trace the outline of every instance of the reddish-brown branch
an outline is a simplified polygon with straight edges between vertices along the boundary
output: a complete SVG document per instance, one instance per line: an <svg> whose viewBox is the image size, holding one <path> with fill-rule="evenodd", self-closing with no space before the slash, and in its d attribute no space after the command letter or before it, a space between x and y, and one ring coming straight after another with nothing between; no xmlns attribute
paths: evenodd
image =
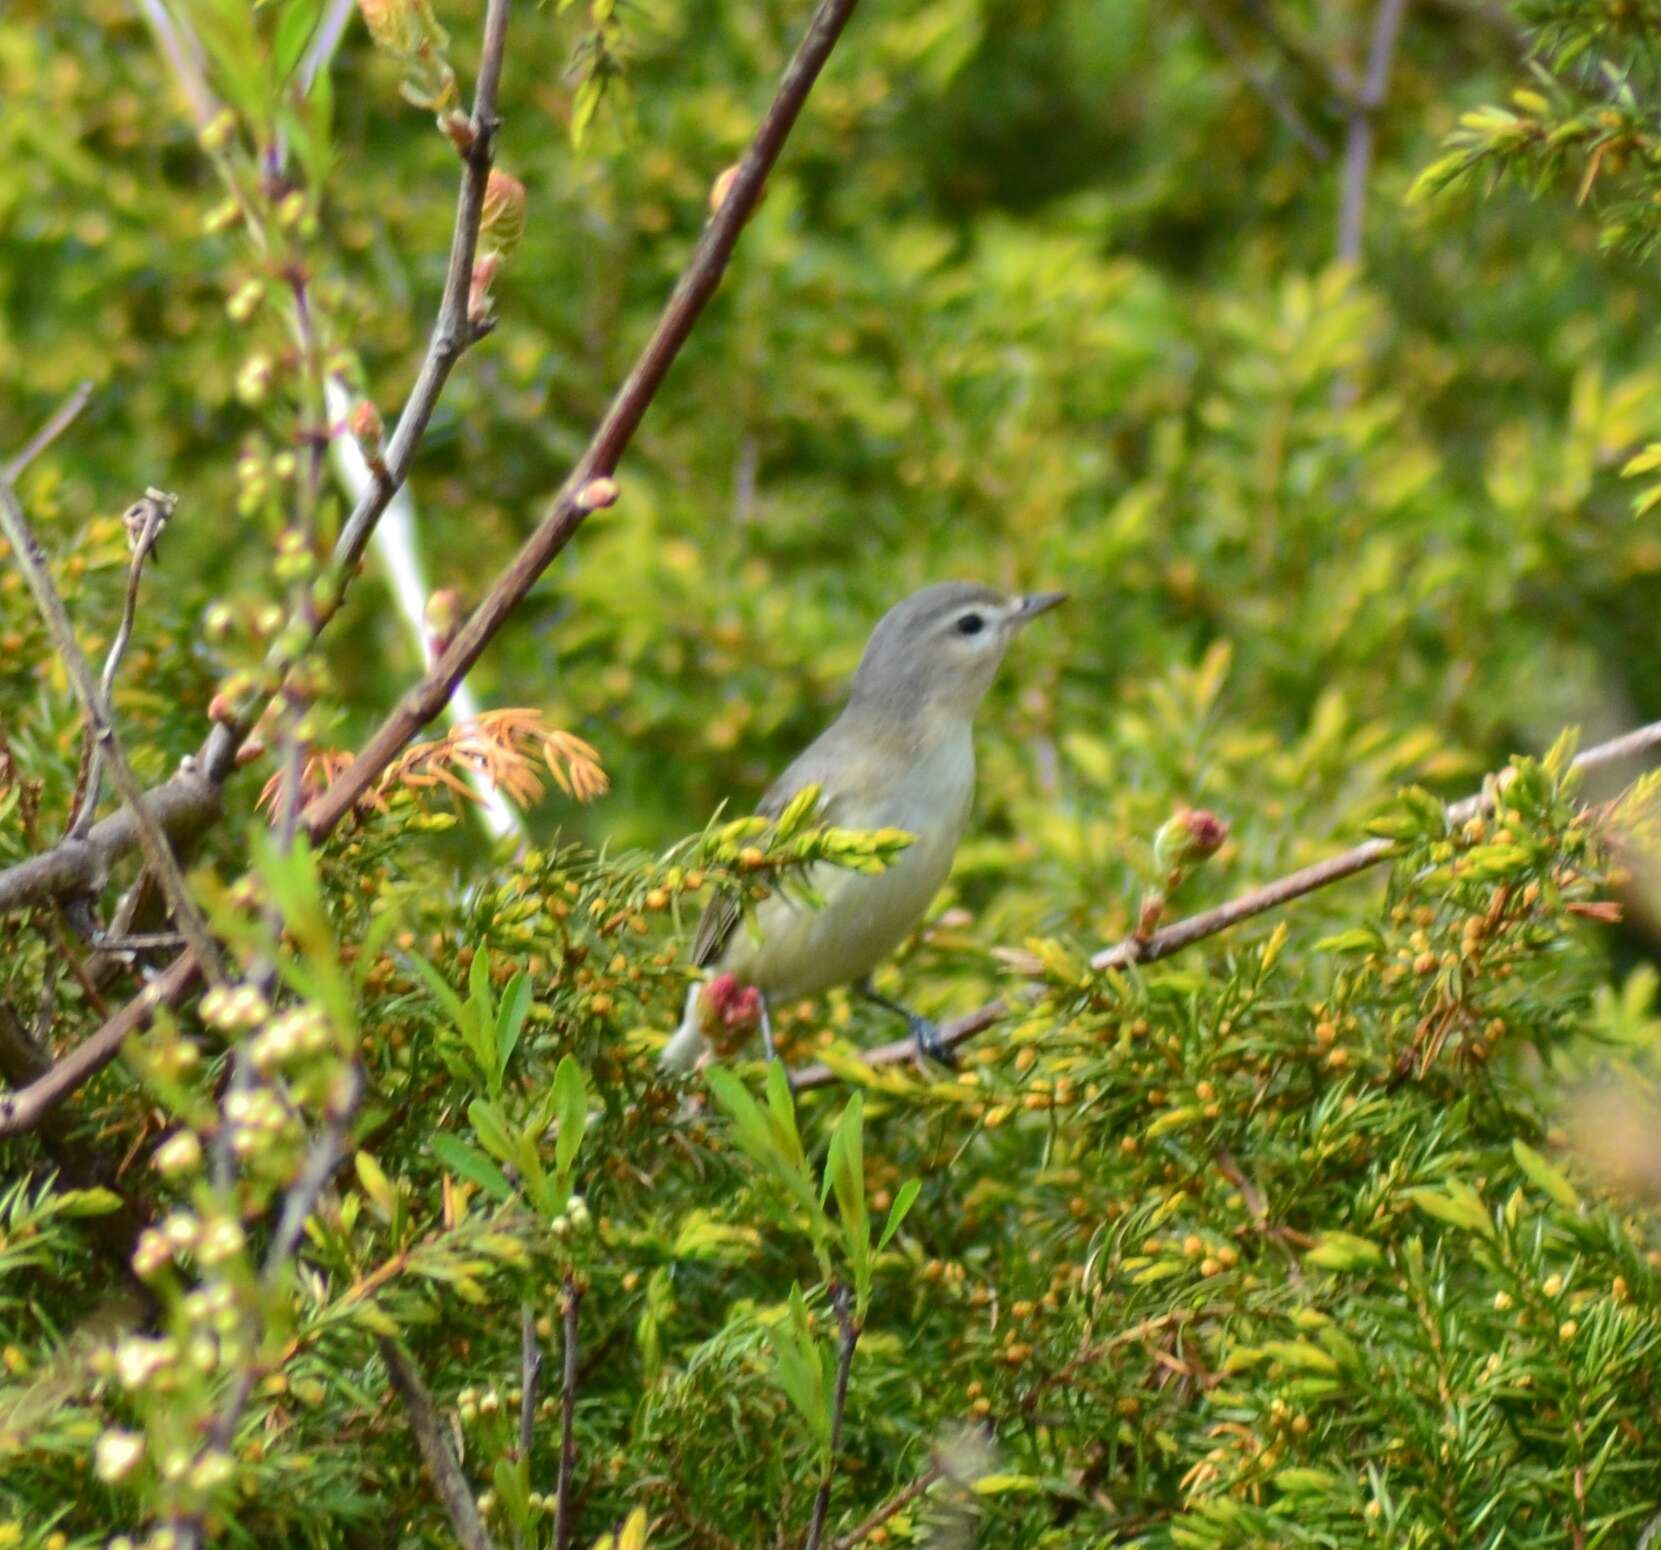
<svg viewBox="0 0 1661 1550"><path fill-rule="evenodd" d="M170 966L89 1037L32 1083L17 1092L0 1095L0 1137L27 1132L114 1058L127 1038L147 1028L159 1006L176 1004L199 979L199 969L189 951L180 954Z"/></svg>
<svg viewBox="0 0 1661 1550"><path fill-rule="evenodd" d="M1373 839L1250 891L1223 905L1174 923L1143 938L1132 936L1095 954L1090 965L1097 972L1158 960L1233 926L1379 864L1393 853L1390 841ZM1661 750L1661 722L1655 722L1582 752L1573 762L1578 771L1589 772ZM1003 1018L1010 1008L1002 997L940 1028L943 1046L954 1049ZM879 1067L906 1062L914 1057L915 1043L909 1038L874 1048L860 1057L866 1066ZM1452 804L1446 812L1450 825L1460 824L1491 806L1492 798L1484 791ZM797 1091L827 1086L840 1078L828 1067L819 1063L796 1072L792 1081Z"/></svg>
<svg viewBox="0 0 1661 1550"><path fill-rule="evenodd" d="M721 279L744 222L857 0L822 0L719 210L710 221L646 346L587 449L538 529L443 656L343 774L303 811L300 822L315 841L328 833L421 725L433 717L534 579L570 539L597 499L590 486L613 471L673 362ZM337 553L353 538L356 557L400 480L459 345L452 328L465 327L465 284L459 319L451 314L449 281L429 357L405 413L411 429L406 443L402 419L387 456L389 474L373 482L343 531ZM155 1003L128 1005L40 1083L0 1100L0 1137L27 1129L115 1057L126 1035L147 1025ZM17 887L10 872L0 874L0 909L55 895L51 885L78 878L65 892L87 886L94 861L105 867L121 852L111 831L99 849L72 865L68 858L33 857L30 887ZM195 765L151 794L153 804L181 779L216 790L230 769L243 734L233 727L217 726ZM449 274L469 275L484 181L469 156ZM505 2L490 6L474 127L494 122L495 83L500 67L501 35L496 16L505 14ZM168 1004L176 1004L196 981L191 955L183 953L144 996L160 987ZM100 824L88 836L88 845L106 828Z"/></svg>
<svg viewBox="0 0 1661 1550"><path fill-rule="evenodd" d="M360 752L351 767L305 809L300 821L314 839L328 833L353 806L410 738L440 712L453 691L545 569L562 550L593 509L606 501L591 489L597 481L609 480L681 349L718 286L742 230L818 76L858 0L822 0L720 206L712 216L653 333L588 446L530 538L425 677L411 689Z"/></svg>

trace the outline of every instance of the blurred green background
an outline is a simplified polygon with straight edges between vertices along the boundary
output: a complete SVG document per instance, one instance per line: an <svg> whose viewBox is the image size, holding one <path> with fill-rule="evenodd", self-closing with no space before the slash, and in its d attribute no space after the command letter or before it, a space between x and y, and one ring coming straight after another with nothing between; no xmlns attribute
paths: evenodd
<svg viewBox="0 0 1661 1550"><path fill-rule="evenodd" d="M1289 134L1188 7L1091 0L934 0L864 9L832 63L726 281L620 471L624 498L580 535L473 678L487 703L536 705L601 749L618 797L575 821L585 837L657 845L699 826L722 799L744 805L829 715L873 619L911 587L949 576L1073 590L1071 610L1025 640L986 715L987 831L1018 828L1023 807L1080 812L1118 782L1203 782L1201 770L1163 768L1134 723L1159 716L1157 689L1224 641L1233 654L1215 716L1265 755L1335 723L1432 732L1450 779L1576 720L1595 730L1661 711L1661 537L1630 515L1617 467L1659 422L1655 282L1645 266L1598 250L1596 224L1564 197L1403 205L1406 189L1461 109L1503 94L1520 71L1516 22L1474 6L1424 5L1410 12L1380 122L1360 273L1333 268L1342 115L1228 6L1229 27L1331 153L1323 163ZM206 703L212 663L199 644L206 602L263 600L270 524L237 508L236 454L281 448L235 386L248 354L282 336L275 320L227 327L224 301L251 272L236 237L200 229L221 195L134 10L110 0L71 9L23 0L0 27L0 443L15 446L77 379L96 381L95 406L25 490L57 548L153 483L182 495L124 693L170 756L200 731L166 710ZM647 3L623 9L609 39L624 71L578 151L569 138L573 55L592 31L583 9L519 16L506 73L499 161L529 188L528 234L497 285L500 328L457 372L412 477L431 580L475 600L536 519L632 358L703 220L712 178L738 154L795 37L798 6ZM451 211L452 152L395 94L399 70L353 26L334 68L336 166L311 252L320 293L390 422L431 324ZM418 667L412 643L370 578L328 649L344 746L371 724ZM1364 54L1370 8L1277 6L1313 51L1354 66ZM113 623L121 557L109 544L84 575L78 617L91 635ZM446 5L463 83L469 81L479 7ZM12 640L0 668L20 688L33 656Z"/></svg>

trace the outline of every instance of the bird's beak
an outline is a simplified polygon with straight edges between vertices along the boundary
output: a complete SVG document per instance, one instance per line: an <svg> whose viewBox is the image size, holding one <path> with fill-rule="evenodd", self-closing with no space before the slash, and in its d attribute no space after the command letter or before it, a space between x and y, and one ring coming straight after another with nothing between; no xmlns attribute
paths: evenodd
<svg viewBox="0 0 1661 1550"><path fill-rule="evenodd" d="M1013 621L1018 624L1024 624L1037 615L1054 608L1067 600L1068 594L1064 592L1047 592L1022 596L1018 601Z"/></svg>

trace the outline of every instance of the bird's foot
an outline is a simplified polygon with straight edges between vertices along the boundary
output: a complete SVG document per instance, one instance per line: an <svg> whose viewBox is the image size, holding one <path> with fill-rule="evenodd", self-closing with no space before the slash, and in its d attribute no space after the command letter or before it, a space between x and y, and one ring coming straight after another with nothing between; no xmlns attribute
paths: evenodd
<svg viewBox="0 0 1661 1550"><path fill-rule="evenodd" d="M930 1060L954 1069L957 1061L954 1051L943 1041L939 1027L934 1021L915 1012L907 1012L906 1019L919 1061Z"/></svg>

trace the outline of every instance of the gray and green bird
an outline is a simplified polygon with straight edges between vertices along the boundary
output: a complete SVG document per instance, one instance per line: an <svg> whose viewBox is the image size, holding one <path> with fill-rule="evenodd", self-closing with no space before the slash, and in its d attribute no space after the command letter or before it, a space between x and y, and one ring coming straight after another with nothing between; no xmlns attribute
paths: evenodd
<svg viewBox="0 0 1661 1550"><path fill-rule="evenodd" d="M973 718L1013 638L1030 620L1065 600L1062 592L1009 596L984 586L951 581L924 588L889 610L872 630L843 712L775 781L756 811L774 817L807 785L820 787L819 820L849 829L903 829L913 841L883 873L867 874L819 863L806 880L820 902L817 909L776 891L754 910L753 929L740 929L740 908L731 896L716 896L704 911L690 953L692 963L728 986L754 987L766 1052L773 1054L769 1002L814 996L844 983L904 1018L921 1053L942 1060L946 1055L933 1022L872 990L869 975L917 925L948 874L971 811L975 784ZM689 990L683 1020L661 1054L662 1066L674 1071L691 1070L710 1047L703 1031L709 985L696 983Z"/></svg>

